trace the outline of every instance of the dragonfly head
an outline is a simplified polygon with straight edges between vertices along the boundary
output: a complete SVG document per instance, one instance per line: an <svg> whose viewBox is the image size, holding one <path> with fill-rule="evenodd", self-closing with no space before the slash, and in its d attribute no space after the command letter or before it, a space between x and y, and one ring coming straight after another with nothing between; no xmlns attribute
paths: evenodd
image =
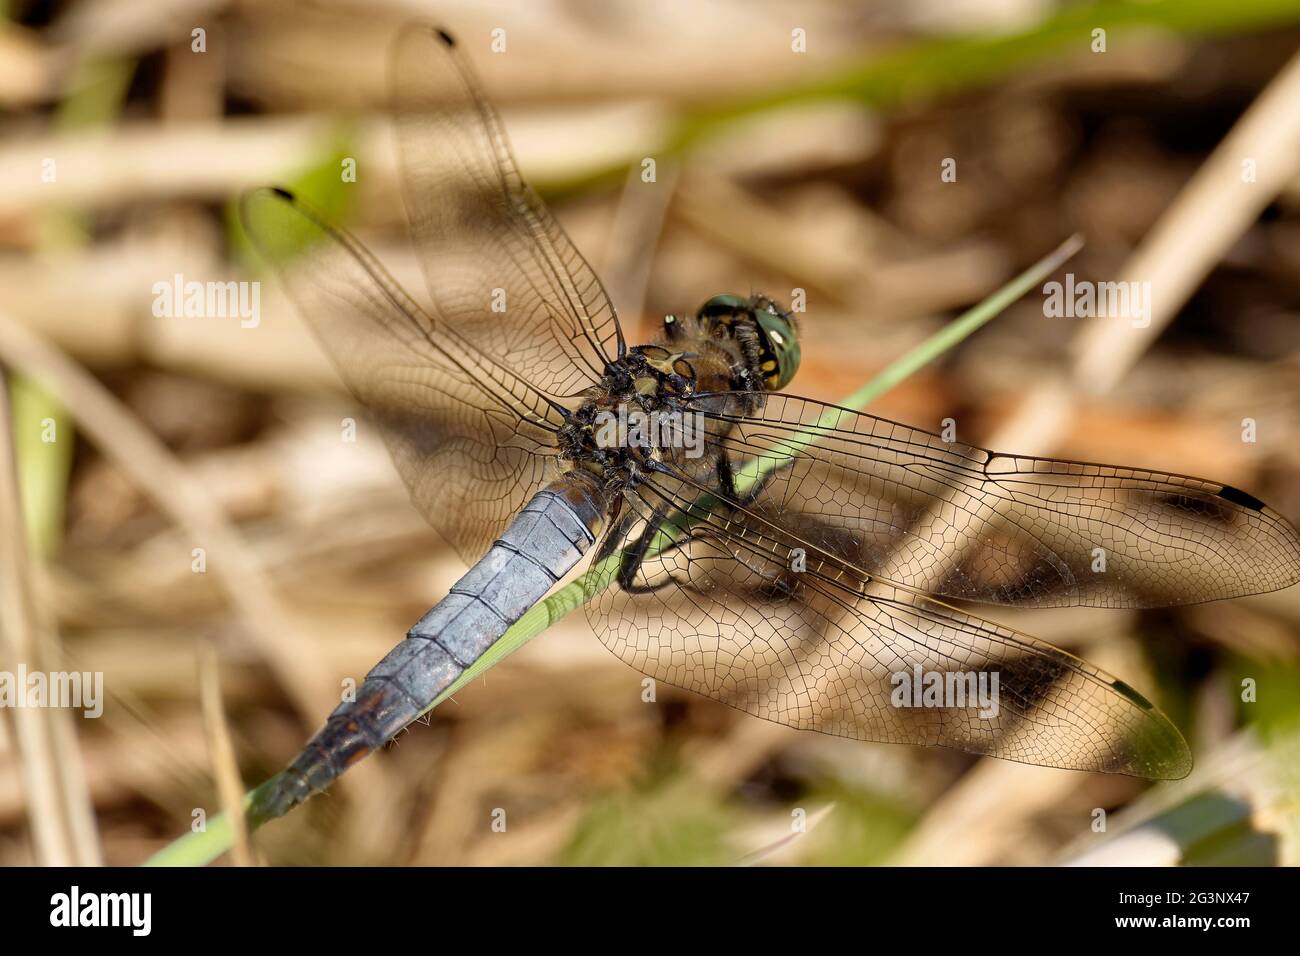
<svg viewBox="0 0 1300 956"><path fill-rule="evenodd" d="M752 337L757 348L757 370L767 390L780 390L792 380L800 364L801 351L793 316L778 307L772 300L760 295L745 298L731 293L711 297L699 310L697 316L701 322L739 338L746 336Z"/></svg>

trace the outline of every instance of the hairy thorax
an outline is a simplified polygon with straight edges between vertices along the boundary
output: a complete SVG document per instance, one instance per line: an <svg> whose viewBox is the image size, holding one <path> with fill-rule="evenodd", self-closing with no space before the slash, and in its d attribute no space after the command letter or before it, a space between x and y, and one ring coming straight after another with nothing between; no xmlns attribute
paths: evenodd
<svg viewBox="0 0 1300 956"><path fill-rule="evenodd" d="M697 473L706 469L711 433L717 434L720 424L702 413L743 413L757 398L714 393L748 392L756 380L739 344L732 339L701 335L689 317L675 320L687 326L662 343L636 347L608 366L600 384L585 391L584 400L558 435L562 458L600 477L608 486L632 486L647 472L665 469L680 473Z"/></svg>

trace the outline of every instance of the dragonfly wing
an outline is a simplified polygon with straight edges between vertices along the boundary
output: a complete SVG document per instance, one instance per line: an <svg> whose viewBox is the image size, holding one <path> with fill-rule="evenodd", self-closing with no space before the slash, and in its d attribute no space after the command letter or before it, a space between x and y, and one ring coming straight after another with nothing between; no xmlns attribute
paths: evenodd
<svg viewBox="0 0 1300 956"><path fill-rule="evenodd" d="M740 508L720 506L712 493L658 474L641 485L602 544L593 565L597 592L588 605L589 620L606 646L627 663L657 679L711 697L754 715L795 727L864 740L941 746L1045 766L1163 778L1184 777L1192 765L1187 746L1170 721L1132 688L1072 655L1021 633L965 613L908 589L865 579L832 554L829 536L820 548L791 527L771 525ZM936 681L951 694L928 705L924 690ZM796 570L789 557L797 546L804 549L806 566Z"/></svg>
<svg viewBox="0 0 1300 956"><path fill-rule="evenodd" d="M259 189L246 194L240 206L245 229L263 256L276 268L300 311L318 334L348 387L374 416L417 508L469 563L478 559L527 500L546 483L554 450L554 432L563 422L562 412L507 366L466 342L447 326L422 310L353 236L328 224L316 210L280 189Z"/></svg>
<svg viewBox="0 0 1300 956"><path fill-rule="evenodd" d="M825 519L822 529L860 570L947 597L1014 606L1158 607L1235 597L1283 588L1300 581L1300 537L1286 519L1246 493L1214 481L1133 468L999 454L876 417L803 398L768 395L760 408L744 416L710 412L724 403L701 401L711 454L725 455L735 470L770 474L749 507L764 518L781 524L787 515L817 515Z"/></svg>
<svg viewBox="0 0 1300 956"><path fill-rule="evenodd" d="M475 346L503 360L539 388L557 397L570 395L599 381L608 362L617 357L624 343L615 311L597 276L519 172L498 115L485 96L461 48L447 32L419 23L406 27L397 38L392 61L392 82L403 189L414 241L439 315Z"/></svg>

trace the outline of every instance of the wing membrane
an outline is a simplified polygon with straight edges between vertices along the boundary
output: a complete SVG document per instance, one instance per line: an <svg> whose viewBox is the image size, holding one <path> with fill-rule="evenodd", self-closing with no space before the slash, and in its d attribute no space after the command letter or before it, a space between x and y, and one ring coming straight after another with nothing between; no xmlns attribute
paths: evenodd
<svg viewBox="0 0 1300 956"><path fill-rule="evenodd" d="M418 23L406 27L398 36L393 56L392 81L404 194L412 232L439 316L480 349L497 356L539 388L556 397L569 395L598 382L608 362L619 355L623 344L616 313L596 275L519 172L500 122L457 43L446 32Z"/></svg>
<svg viewBox="0 0 1300 956"><path fill-rule="evenodd" d="M282 190L260 189L247 194L240 205L245 228L262 254L279 272L295 303L323 342L346 384L376 419L416 507L468 562L477 560L526 501L546 482L547 467L554 454L554 432L563 422L563 414L526 381L419 308L356 239L325 222L317 211Z"/></svg>
<svg viewBox="0 0 1300 956"><path fill-rule="evenodd" d="M628 498L632 506L608 533L594 566L606 586L587 607L590 620L606 646L632 666L663 681L718 699L745 712L799 728L865 740L942 746L1044 766L1121 773L1153 778L1179 778L1192 764L1185 742L1165 716L1123 682L1044 642L958 610L912 590L864 577L790 528L770 524L740 506L721 507L714 492L665 475L655 475ZM944 698L938 707L899 702L899 689L931 678L970 691L966 699ZM649 551L641 560L619 560L620 553L641 557L647 536L676 543ZM793 571L789 557L797 547L805 551L806 567Z"/></svg>
<svg viewBox="0 0 1300 956"><path fill-rule="evenodd" d="M872 416L794 396L770 395L752 415L728 415L711 411L708 400L697 404L709 421L707 444L734 464L772 472L747 507L778 525L792 516L820 516L824 532L834 536L836 552L861 571L948 597L1024 607L1068 606L1149 607L1201 602L1280 589L1300 581L1300 538L1287 520L1242 491L1202 479L1139 469L995 453Z"/></svg>

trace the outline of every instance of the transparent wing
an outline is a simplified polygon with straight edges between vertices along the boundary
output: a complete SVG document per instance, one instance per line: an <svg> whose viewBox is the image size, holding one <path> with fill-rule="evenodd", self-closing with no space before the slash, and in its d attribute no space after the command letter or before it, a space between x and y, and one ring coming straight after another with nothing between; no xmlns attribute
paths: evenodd
<svg viewBox="0 0 1300 956"><path fill-rule="evenodd" d="M604 539L593 565L601 589L588 605L589 620L607 647L632 666L660 680L715 698L748 713L799 728L866 740L942 746L1038 765L1162 778L1184 777L1192 765L1187 746L1169 720L1129 686L1063 651L1028 636L962 612L912 590L865 577L832 552L839 535L831 515L787 516L779 526L688 481L657 473L626 498L624 513ZM927 698L936 681L945 697ZM805 554L802 563L791 560L797 549Z"/></svg>
<svg viewBox="0 0 1300 956"><path fill-rule="evenodd" d="M323 342L346 384L376 419L416 507L468 562L477 560L526 501L544 484L555 452L554 435L564 416L539 390L500 361L474 347L446 325L421 310L356 239L325 222L317 211L281 189L258 189L244 196L240 207L245 229L261 253L278 271L297 306Z"/></svg>
<svg viewBox="0 0 1300 956"><path fill-rule="evenodd" d="M1078 605L1109 607L1155 607L1222 599L1280 589L1300 581L1300 537L1284 518L1248 494L1218 482L1133 468L1000 454L955 442L893 422L796 396L770 395L748 415L727 415L708 410L723 404L703 398L696 404L708 420L706 443L713 455L725 455L735 471L768 474L766 481L749 493L748 509L775 524L789 523L789 516L818 516L826 545L864 572L952 598L1026 607Z"/></svg>
<svg viewBox="0 0 1300 956"><path fill-rule="evenodd" d="M476 347L497 357L552 397L567 396L598 382L608 362L619 355L624 344L616 313L597 277L517 169L499 118L483 93L463 53L449 33L423 24L412 24L398 35L392 59L392 84L404 194L412 232L439 316Z"/></svg>

